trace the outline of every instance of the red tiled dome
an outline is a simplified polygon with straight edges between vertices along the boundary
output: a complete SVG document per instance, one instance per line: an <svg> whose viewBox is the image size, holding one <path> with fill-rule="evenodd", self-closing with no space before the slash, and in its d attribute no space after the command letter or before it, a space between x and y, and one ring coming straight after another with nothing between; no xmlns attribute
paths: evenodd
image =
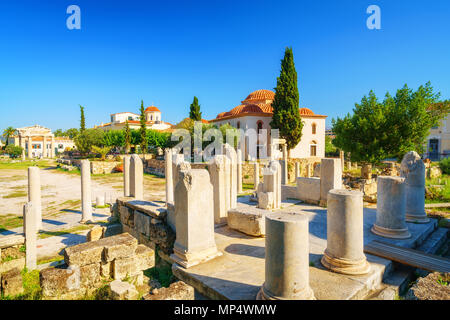
<svg viewBox="0 0 450 320"><path fill-rule="evenodd" d="M308 108L300 108L299 111L300 115L314 115L314 112Z"/></svg>
<svg viewBox="0 0 450 320"><path fill-rule="evenodd" d="M242 109L240 113L262 113L263 111L258 105L252 104L248 104L250 105L247 105Z"/></svg>
<svg viewBox="0 0 450 320"><path fill-rule="evenodd" d="M153 106L149 106L145 111L146 112L160 112L160 111L157 107Z"/></svg>
<svg viewBox="0 0 450 320"><path fill-rule="evenodd" d="M276 94L272 91L270 90L266 90L262 89L264 90L258 90L251 93L250 93L244 101L261 100L273 100L275 95Z"/></svg>

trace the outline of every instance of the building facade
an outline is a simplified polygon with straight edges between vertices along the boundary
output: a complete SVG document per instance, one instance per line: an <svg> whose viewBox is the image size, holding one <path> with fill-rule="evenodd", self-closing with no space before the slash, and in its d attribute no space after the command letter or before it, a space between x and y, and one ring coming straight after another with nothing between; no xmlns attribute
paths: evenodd
<svg viewBox="0 0 450 320"><path fill-rule="evenodd" d="M442 159L450 156L450 123L449 114L443 119L441 120L439 126L434 127L430 129L430 132L426 140L426 146L424 146L425 151L424 158L428 158L433 161L438 161Z"/></svg>
<svg viewBox="0 0 450 320"><path fill-rule="evenodd" d="M257 140L257 148L258 158L261 148L266 148L267 155L271 155L270 136L270 123L272 119L273 112L272 105L274 99L275 93L269 90L257 90L248 95L246 99L240 102L241 104L229 111L218 114L216 118L209 122L220 126L227 123L236 128L246 130L253 129L259 134L261 129L266 129L268 133L267 139ZM300 108L299 112L303 122L302 137L297 146L289 151L290 158L309 158L314 157L323 158L325 155L325 120L327 116L315 114L313 111L307 108ZM248 159L248 150L245 150L246 159Z"/></svg>
<svg viewBox="0 0 450 320"><path fill-rule="evenodd" d="M110 130L122 130L125 126L127 120L129 125L130 129L136 130L140 128L140 115L134 113L128 112L121 112L121 113L110 114L110 121L111 122L97 126L93 128L100 128L105 131ZM163 131L171 130L173 126L170 123L162 121L162 113L158 108L154 106L149 106L144 112L146 119L147 130L148 129Z"/></svg>

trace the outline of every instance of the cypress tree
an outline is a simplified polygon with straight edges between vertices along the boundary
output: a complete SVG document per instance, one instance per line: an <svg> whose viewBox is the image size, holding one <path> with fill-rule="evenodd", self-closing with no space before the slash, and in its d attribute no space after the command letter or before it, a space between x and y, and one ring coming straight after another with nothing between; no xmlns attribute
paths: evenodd
<svg viewBox="0 0 450 320"><path fill-rule="evenodd" d="M125 129L125 135L124 133L125 140L125 144L126 154L128 154L130 150L131 142L131 133L129 125L128 120L126 120Z"/></svg>
<svg viewBox="0 0 450 320"><path fill-rule="evenodd" d="M141 142L140 144L143 155L144 154L146 153L148 145L147 138L147 131L145 114L144 109L144 105L143 100L141 100L140 117L140 131L139 129L140 134Z"/></svg>
<svg viewBox="0 0 450 320"><path fill-rule="evenodd" d="M193 101L194 102L190 105L190 109L189 118L195 121L201 121L202 117L202 113L200 111L200 106L198 103L198 99L195 95Z"/></svg>
<svg viewBox="0 0 450 320"><path fill-rule="evenodd" d="M301 140L303 124L299 111L299 94L297 84L297 74L294 63L292 48L286 48L284 58L281 62L281 70L280 75L277 79L277 85L275 89L275 96L272 104L273 112L272 120L270 124L273 129L279 129L280 137L286 139L287 148L290 149L294 148L299 142Z"/></svg>
<svg viewBox="0 0 450 320"><path fill-rule="evenodd" d="M85 130L85 120L84 107L80 105L81 118L80 121L80 133L84 132Z"/></svg>

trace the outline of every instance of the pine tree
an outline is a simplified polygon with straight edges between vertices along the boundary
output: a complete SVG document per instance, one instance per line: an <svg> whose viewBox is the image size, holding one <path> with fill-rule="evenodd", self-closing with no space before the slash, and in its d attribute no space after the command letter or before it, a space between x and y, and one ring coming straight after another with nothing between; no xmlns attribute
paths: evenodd
<svg viewBox="0 0 450 320"><path fill-rule="evenodd" d="M80 133L84 132L86 128L85 126L85 122L84 107L80 105L81 118L80 121Z"/></svg>
<svg viewBox="0 0 450 320"><path fill-rule="evenodd" d="M145 116L144 105L143 100L141 100L140 117L140 131L139 129L140 134L141 142L140 144L143 155L144 154L146 153L148 145L147 136L146 118Z"/></svg>
<svg viewBox="0 0 450 320"><path fill-rule="evenodd" d="M281 70L280 75L277 79L277 85L275 89L275 96L272 104L273 112L272 120L270 124L273 129L279 129L280 137L286 139L287 148L290 149L294 148L300 141L302 134L303 123L299 111L299 94L297 84L297 74L294 63L292 48L286 48L284 58L281 62Z"/></svg>
<svg viewBox="0 0 450 320"><path fill-rule="evenodd" d="M126 154L128 154L130 150L131 142L131 133L129 125L128 120L126 120L125 129L124 138L125 136L125 144Z"/></svg>
<svg viewBox="0 0 450 320"><path fill-rule="evenodd" d="M200 111L200 106L198 103L198 99L195 95L193 101L194 102L190 105L190 109L189 118L195 121L201 121L202 117L202 113Z"/></svg>

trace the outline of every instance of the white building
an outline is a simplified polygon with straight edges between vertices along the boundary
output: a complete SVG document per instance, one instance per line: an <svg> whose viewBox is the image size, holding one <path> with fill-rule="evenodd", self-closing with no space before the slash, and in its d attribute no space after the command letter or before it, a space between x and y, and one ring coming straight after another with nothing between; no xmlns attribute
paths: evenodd
<svg viewBox="0 0 450 320"><path fill-rule="evenodd" d="M95 126L95 128L100 128L103 130L122 130L125 126L127 120L130 128L136 130L140 128L140 115L130 112L121 112L121 113L110 114L110 122L105 124L102 123L100 126ZM161 131L171 130L172 126L170 123L162 121L162 116L161 112L158 108L154 106L149 106L144 112L146 120L147 129L151 129Z"/></svg>
<svg viewBox="0 0 450 320"><path fill-rule="evenodd" d="M272 104L275 94L272 90L258 90L253 92L239 105L228 112L223 112L217 115L217 117L209 122L220 126L227 123L234 127L244 129L242 130L253 129L259 134L261 129L266 129L270 135L270 124L273 113ZM307 108L300 108L299 111L304 125L302 131L302 136L301 140L295 148L291 149L289 154L290 158L307 158L314 157L323 158L325 155L325 120L327 116L315 114L313 111ZM258 158L260 148L267 148L267 154L270 154L269 148L269 144L260 144L258 141ZM245 150L246 156L248 160L248 150Z"/></svg>
<svg viewBox="0 0 450 320"><path fill-rule="evenodd" d="M426 140L425 153L423 156L424 158L428 158L433 161L437 161L450 156L450 123L449 114L443 119L441 120L439 125L435 127L431 128L430 132Z"/></svg>

